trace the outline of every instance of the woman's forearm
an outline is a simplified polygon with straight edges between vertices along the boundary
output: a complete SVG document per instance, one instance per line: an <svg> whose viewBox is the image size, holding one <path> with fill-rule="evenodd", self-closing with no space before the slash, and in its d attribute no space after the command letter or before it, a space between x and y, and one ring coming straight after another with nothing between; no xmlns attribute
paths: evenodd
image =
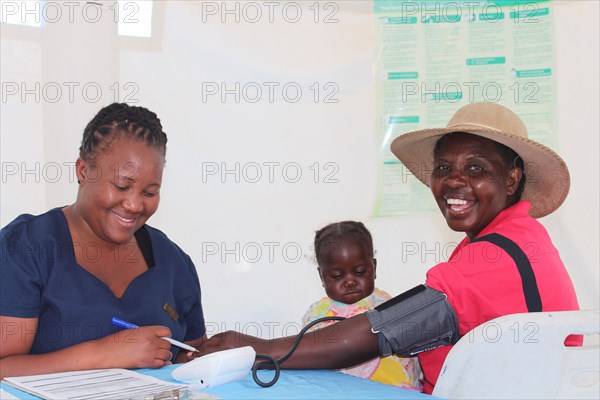
<svg viewBox="0 0 600 400"><path fill-rule="evenodd" d="M80 343L53 352L41 354L24 354L5 352L0 360L0 376L15 376L106 368L158 368L170 363L172 356L170 343L161 337L170 336L169 328L159 326L149 326L117 332L97 340Z"/></svg>
<svg viewBox="0 0 600 400"><path fill-rule="evenodd" d="M103 368L108 368L112 366L110 360L95 342L86 342L60 350L54 352L43 354L23 354L8 356L0 359L0 372L1 378L9 376L20 376L80 370Z"/></svg>
<svg viewBox="0 0 600 400"><path fill-rule="evenodd" d="M362 314L305 334L293 355L282 366L287 369L335 369L353 366L379 355L377 335L371 333L371 327L365 315ZM290 341L283 338L283 343L276 343L276 352L288 351L291 346Z"/></svg>
<svg viewBox="0 0 600 400"><path fill-rule="evenodd" d="M379 355L377 335L371 333L371 326L365 315L362 314L305 334L296 350L291 357L281 364L281 368L292 369L335 369L353 366ZM201 355L223 350L245 346L250 346L254 348L257 354L265 354L278 359L285 355L292 347L296 336L285 337L267 340L258 338L232 331L228 331L211 338L201 350Z"/></svg>

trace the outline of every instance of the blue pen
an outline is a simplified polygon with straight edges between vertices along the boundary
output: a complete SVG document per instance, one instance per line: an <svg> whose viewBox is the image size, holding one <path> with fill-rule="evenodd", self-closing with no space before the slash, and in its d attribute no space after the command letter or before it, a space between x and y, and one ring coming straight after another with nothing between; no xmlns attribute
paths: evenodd
<svg viewBox="0 0 600 400"><path fill-rule="evenodd" d="M131 329L138 328L140 327L136 325L123 320L115 317L113 317L112 320L112 324L118 327L125 329Z"/></svg>
<svg viewBox="0 0 600 400"><path fill-rule="evenodd" d="M118 327L125 329L130 329L139 328L139 326L115 317L112 317L112 324ZM171 344L189 351L198 352L198 350L193 347L186 344L178 341L169 337L160 337L165 340L171 343Z"/></svg>

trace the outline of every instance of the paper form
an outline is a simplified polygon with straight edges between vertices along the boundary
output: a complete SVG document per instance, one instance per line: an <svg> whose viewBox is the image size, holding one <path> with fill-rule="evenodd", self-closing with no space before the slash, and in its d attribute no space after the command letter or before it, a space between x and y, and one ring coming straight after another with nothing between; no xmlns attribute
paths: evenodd
<svg viewBox="0 0 600 400"><path fill-rule="evenodd" d="M172 391L184 391L187 387L186 385L170 383L162 380L125 369L102 369L71 372L5 378L4 382L16 388L46 399L70 399L74 400L111 399L142 399L146 396Z"/></svg>

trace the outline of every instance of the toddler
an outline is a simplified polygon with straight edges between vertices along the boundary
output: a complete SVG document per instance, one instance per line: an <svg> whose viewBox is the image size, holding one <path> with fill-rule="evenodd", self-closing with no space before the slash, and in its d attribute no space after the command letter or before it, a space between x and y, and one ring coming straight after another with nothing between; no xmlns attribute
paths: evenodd
<svg viewBox="0 0 600 400"><path fill-rule="evenodd" d="M371 310L391 298L389 294L375 287L376 265L371 234L361 222L344 221L327 225L316 232L314 246L319 275L327 296L312 304L302 319L303 326L319 318L327 316L338 316L347 318ZM385 358L375 358L348 369L342 369L341 371L352 375L414 390L422 391L421 372L417 358L401 358L393 355ZM337 321L328 321L316 325L312 329L317 329Z"/></svg>

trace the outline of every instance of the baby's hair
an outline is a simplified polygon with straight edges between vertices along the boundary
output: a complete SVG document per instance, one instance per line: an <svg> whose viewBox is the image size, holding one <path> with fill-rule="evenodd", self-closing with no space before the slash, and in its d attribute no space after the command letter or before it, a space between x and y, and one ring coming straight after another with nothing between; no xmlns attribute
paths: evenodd
<svg viewBox="0 0 600 400"><path fill-rule="evenodd" d="M333 252L336 248L337 241L341 239L350 239L355 241L363 247L367 257L374 258L373 240L371 234L363 223L354 221L340 221L342 222L332 223L327 225L316 232L314 243L315 255L318 264L326 263Z"/></svg>
<svg viewBox="0 0 600 400"><path fill-rule="evenodd" d="M143 107L135 106L130 106L124 103L114 103L101 109L85 128L81 146L79 150L79 157L87 161L92 161L98 153L108 151L113 141L124 137L144 142L148 145L161 149L164 157L166 153L167 136L162 127L160 120L155 113Z"/></svg>
<svg viewBox="0 0 600 400"><path fill-rule="evenodd" d="M524 161L514 150L509 147L498 142L494 141L497 150L504 162L507 169L520 168L522 173L522 176L516 191L514 192L515 201L519 201L524 190L526 179ZM438 139L434 147L433 154L437 155L441 146L447 139L451 137L454 132L445 135Z"/></svg>

